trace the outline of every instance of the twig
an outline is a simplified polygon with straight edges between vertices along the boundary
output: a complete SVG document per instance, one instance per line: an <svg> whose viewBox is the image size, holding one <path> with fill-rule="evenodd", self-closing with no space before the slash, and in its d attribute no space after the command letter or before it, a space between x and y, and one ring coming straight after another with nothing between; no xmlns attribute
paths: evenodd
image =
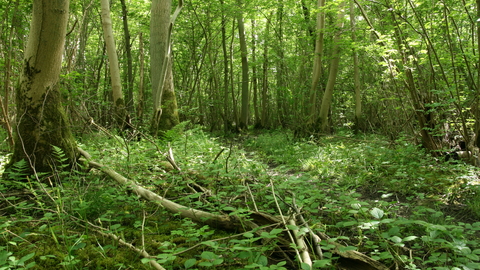
<svg viewBox="0 0 480 270"><path fill-rule="evenodd" d="M277 199L275 195L276 194L275 191L273 182L271 178L270 179L270 183L273 195L274 195L273 197L283 223L287 231L287 235L288 234L291 241L291 243L295 243L294 237L292 235L287 225L287 221L286 221L284 216L282 212ZM294 248L295 251L300 262L301 263L303 262L299 252L297 248Z"/></svg>
<svg viewBox="0 0 480 270"><path fill-rule="evenodd" d="M252 202L254 205L255 211L258 212L259 212L259 211L256 204L255 199L251 190L248 183L246 183L246 185L252 200Z"/></svg>
<svg viewBox="0 0 480 270"><path fill-rule="evenodd" d="M312 267L312 261L310 257L306 243L305 243L303 235L301 235L298 229L292 229L292 231L295 237L295 241L297 245L301 252L301 259L300 261ZM299 228L296 224L294 219L292 218L293 219L289 219L289 224L293 226Z"/></svg>
<svg viewBox="0 0 480 270"><path fill-rule="evenodd" d="M213 163L217 162L216 161L223 152L224 152L225 148L222 148L219 152L215 157L213 161L211 162Z"/></svg>
<svg viewBox="0 0 480 270"><path fill-rule="evenodd" d="M108 231L104 228L96 225L91 223L91 222L86 221L86 223L93 227L92 229L96 232L104 236L106 236L112 238L120 244L125 246L135 251L139 254L145 258L155 258L155 257L148 254L144 249L145 248L140 249L131 244L126 242L119 237L111 233L107 233L102 231ZM151 266L152 266L156 269L161 270L167 270L164 268L154 260L150 260L149 262ZM84 228L86 228L86 226L80 223L79 224L79 219L73 216L69 215L71 219L73 219L75 223Z"/></svg>
<svg viewBox="0 0 480 270"><path fill-rule="evenodd" d="M321 248L320 243L321 240L319 236L314 233L311 229L309 225L305 220L300 210L297 206L295 202L295 198L293 193L292 196L292 204L291 206L293 210L294 210L303 226L305 226L308 230L311 239L313 243L313 247L315 252L319 257L321 259L323 259L323 253Z"/></svg>

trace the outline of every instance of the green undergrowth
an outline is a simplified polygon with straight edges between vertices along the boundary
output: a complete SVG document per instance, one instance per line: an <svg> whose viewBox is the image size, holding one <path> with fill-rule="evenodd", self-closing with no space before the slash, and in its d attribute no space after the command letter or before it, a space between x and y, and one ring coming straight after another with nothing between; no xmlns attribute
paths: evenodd
<svg viewBox="0 0 480 270"><path fill-rule="evenodd" d="M295 140L288 130L250 134L229 138L216 138L199 128L183 123L157 139L127 140L121 137L102 134L85 134L81 139L81 147L91 154L94 160L112 168L124 176L164 197L186 206L214 213L246 216L249 211L259 211L288 218L290 207L296 204L313 232L326 234L349 250L356 250L378 260L392 269L480 269L479 217L478 172L476 168L463 164L449 164L434 158L405 140L390 142L381 137L370 135L355 136L347 132L325 137ZM16 181L0 182L0 269L151 269L149 261L154 260L167 269L306 269L293 257L286 259L278 249L276 238L285 232L282 227L261 234L215 229L168 212L157 204L142 199L96 170L87 171L79 166L75 171L35 176L15 175ZM340 267L331 242L321 241L323 257L313 257L315 269L336 269ZM140 250L144 248L152 257L146 258L105 234L113 234ZM174 170L166 161L165 155L170 152L181 172ZM288 228L306 232L304 223ZM26 163L18 163L19 172ZM57 158L63 158L60 150Z"/></svg>

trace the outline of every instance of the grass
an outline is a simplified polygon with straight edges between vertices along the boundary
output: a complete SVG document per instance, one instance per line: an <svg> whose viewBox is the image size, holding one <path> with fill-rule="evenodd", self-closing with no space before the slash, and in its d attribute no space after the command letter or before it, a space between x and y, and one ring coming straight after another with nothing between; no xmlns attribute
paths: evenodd
<svg viewBox="0 0 480 270"><path fill-rule="evenodd" d="M215 138L198 128L189 128L184 124L152 143L148 140L126 142L121 138L92 134L84 137L82 147L100 162L114 168L119 173L176 202L215 213L245 213L256 208L275 215L279 214L271 187L273 183L280 208L285 214L292 203L299 205L312 230L327 234L348 247L366 254L390 267L409 269L479 269L480 244L478 240L480 199L478 191L478 169L464 164L448 164L435 159L406 140L391 142L374 135L355 136L347 132L315 139L297 140L287 131L275 131L226 139ZM250 234L234 234L211 228L171 214L154 204L140 199L99 172L92 171L88 173L70 172L53 176L63 184L52 187L37 182L35 177L18 176L18 181L0 184L0 228L0 269L34 268L39 269L150 269L147 261L153 259L168 269L286 269L285 262L275 255L275 244L259 244L263 238ZM324 258L314 258L316 268L334 269L337 261L329 243L321 242ZM112 239L98 232L100 228L153 255L152 259L146 259ZM172 171L162 163L170 146L183 173ZM193 183L210 190L210 194L194 192ZM263 235L266 240L276 235Z"/></svg>

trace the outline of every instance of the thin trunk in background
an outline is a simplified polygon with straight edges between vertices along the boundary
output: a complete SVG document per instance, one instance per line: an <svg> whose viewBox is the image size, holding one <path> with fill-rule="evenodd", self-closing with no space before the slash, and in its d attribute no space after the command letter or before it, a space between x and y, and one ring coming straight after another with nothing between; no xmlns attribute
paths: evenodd
<svg viewBox="0 0 480 270"><path fill-rule="evenodd" d="M317 6L318 4L319 11L317 15L316 30L316 36L314 57L314 61L312 78L312 82L310 90L310 96L308 104L309 104L310 108L309 116L307 124L309 126L313 126L316 122L318 117L317 94L320 90L318 86L322 73L322 62L324 42L325 15L323 9L325 4L325 0L318 0ZM306 127L309 129L312 127ZM312 128L315 129L315 127Z"/></svg>
<svg viewBox="0 0 480 270"><path fill-rule="evenodd" d="M227 22L225 14L222 14L221 26L222 40L223 64L223 88L224 86L223 93L223 109L224 131L226 133L228 133L232 125L231 120L229 108L229 99L228 101L229 93L229 67L228 69L229 62L229 58L227 50L226 31L226 26ZM223 0L220 0L221 6L225 5Z"/></svg>
<svg viewBox="0 0 480 270"><path fill-rule="evenodd" d="M357 49L355 46L357 38L356 37L356 23L354 9L354 1L352 0L350 2L350 16L351 36L354 46L352 49L353 64L354 80L355 109L355 131L364 130L362 115L362 109L360 77L359 70L358 54Z"/></svg>
<svg viewBox="0 0 480 270"><path fill-rule="evenodd" d="M343 28L344 24L344 12L343 3L338 6L338 11L336 27L337 31L334 36L333 41L333 46L331 56L331 60L329 74L327 83L320 108L319 114L320 128L321 132L330 132L328 113L330 109L332 100L333 92L337 77L340 58L340 48L339 44L341 39L341 32Z"/></svg>
<svg viewBox="0 0 480 270"><path fill-rule="evenodd" d="M132 114L134 110L133 91L133 67L131 49L131 41L130 33L128 25L127 8L124 0L120 0L122 8L122 15L123 27L125 43L125 48L127 56L127 70L126 74L127 78L126 88L126 100L125 104L127 112L130 114Z"/></svg>
<svg viewBox="0 0 480 270"><path fill-rule="evenodd" d="M12 147L14 146L14 139L13 135L11 122L9 114L9 101L10 91L12 87L10 83L12 71L11 63L13 46L14 27L14 23L16 19L18 10L19 0L15 0L12 18L12 23L8 35L8 47L7 54L5 59L4 74L4 96L0 98L0 104L2 111L2 119L1 123L7 132L9 145Z"/></svg>
<svg viewBox="0 0 480 270"><path fill-rule="evenodd" d="M144 106L145 103L144 98L144 71L145 65L144 61L145 57L144 52L143 38L143 34L144 33L140 32L139 39L139 84L138 88L137 109L137 117L140 122L143 122Z"/></svg>
<svg viewBox="0 0 480 270"><path fill-rule="evenodd" d="M109 67L110 73L113 103L114 113L115 120L118 127L123 127L123 123L125 119L126 115L125 104L122 89L120 72L114 37L112 27L112 21L110 15L110 11L109 0L101 0L101 9L102 25L106 47L109 63Z"/></svg>
<svg viewBox="0 0 480 270"><path fill-rule="evenodd" d="M255 19L252 19L252 63L253 61L252 70L252 77L253 99L254 113L255 123L255 127L261 127L261 121L258 104L258 78L257 69L256 48L256 44L257 36L255 31L256 26L256 22Z"/></svg>
<svg viewBox="0 0 480 270"><path fill-rule="evenodd" d="M277 15L277 26L278 24L277 33L277 42L276 49L277 55L276 78L276 92L277 114L277 118L280 126L285 126L286 110L286 95L285 70L284 48L283 33L283 25L284 7L283 0L278 0Z"/></svg>
<svg viewBox="0 0 480 270"><path fill-rule="evenodd" d="M269 35L271 20L270 18L274 15L271 12L267 19L267 23L264 35L263 58L263 65L262 70L263 68L262 84L261 113L261 124L263 128L267 128L269 126L268 107L268 70L269 66L268 64L269 60L268 57L269 39Z"/></svg>
<svg viewBox="0 0 480 270"><path fill-rule="evenodd" d="M240 11L237 17L239 36L241 59L242 74L241 87L242 91L241 92L241 113L239 121L239 129L248 129L249 107L249 70L247 57L248 53L247 50L245 33L243 17L243 13ZM239 3L240 7L242 5Z"/></svg>
<svg viewBox="0 0 480 270"><path fill-rule="evenodd" d="M477 55L478 59L477 66L477 95L475 113L476 118L475 127L476 138L475 139L475 145L480 148L480 23L477 22L476 32L477 34ZM480 18L480 0L476 1L477 14L477 18Z"/></svg>

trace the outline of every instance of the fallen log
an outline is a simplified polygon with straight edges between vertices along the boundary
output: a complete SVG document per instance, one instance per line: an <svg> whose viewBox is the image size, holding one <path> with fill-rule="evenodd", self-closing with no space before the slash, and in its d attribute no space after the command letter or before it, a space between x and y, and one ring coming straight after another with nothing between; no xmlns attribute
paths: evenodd
<svg viewBox="0 0 480 270"><path fill-rule="evenodd" d="M82 149L78 148L80 154L84 156L90 166L101 171L109 176L120 184L129 187L136 194L141 197L150 201L158 203L172 213L179 213L182 217L191 219L196 222L203 223L215 228L219 228L223 230L244 232L254 230L254 228L259 235L263 230L259 227L267 225L271 227L274 224L279 224L288 225L284 221L267 213L259 212L250 212L247 218L224 214L215 214L185 206L179 204L169 200L153 192L138 185L132 181L126 178L107 166L91 160L91 155ZM364 270L388 270L389 268L377 261L357 251L340 251L344 246L331 240L326 234L321 233L317 233L318 237L323 240L327 240L329 244L335 245L334 253L340 256L340 269ZM290 241L285 238L279 237L278 242L284 247L289 247ZM282 250L283 254L296 254L290 250L286 251Z"/></svg>

